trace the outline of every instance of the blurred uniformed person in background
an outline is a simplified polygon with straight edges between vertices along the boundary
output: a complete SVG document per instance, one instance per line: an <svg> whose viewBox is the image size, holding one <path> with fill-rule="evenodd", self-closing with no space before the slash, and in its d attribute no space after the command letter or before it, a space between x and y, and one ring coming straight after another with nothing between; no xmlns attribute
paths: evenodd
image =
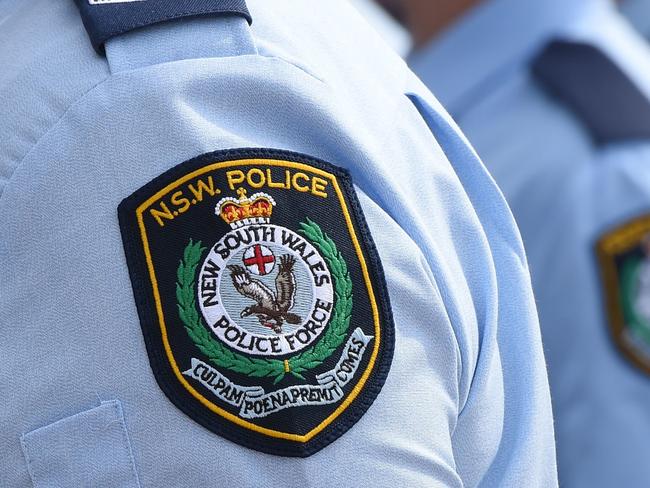
<svg viewBox="0 0 650 488"><path fill-rule="evenodd" d="M556 423L560 480L567 487L649 486L650 468L647 457L650 447L650 319L648 310L647 244L650 231L650 50L609 2L598 0L535 0L481 0L425 2L398 0L386 3L411 28L416 46L408 62L457 120L502 189L520 225L531 268L548 364Z"/></svg>
<svg viewBox="0 0 650 488"><path fill-rule="evenodd" d="M548 387L526 260L515 224L500 194L470 146L432 95L345 1L198 0L169 2L4 0L0 17L0 93L4 104L0 132L0 486L203 487L387 487L556 486L554 441Z"/></svg>

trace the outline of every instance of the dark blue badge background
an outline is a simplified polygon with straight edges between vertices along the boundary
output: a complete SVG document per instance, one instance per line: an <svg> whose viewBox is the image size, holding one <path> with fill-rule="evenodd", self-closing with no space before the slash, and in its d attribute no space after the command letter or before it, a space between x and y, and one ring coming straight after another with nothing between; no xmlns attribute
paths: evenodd
<svg viewBox="0 0 650 488"><path fill-rule="evenodd" d="M392 316L382 268L348 173L327 163L300 154L264 149L217 151L185 162L157 178L120 203L119 213L125 250L138 309L152 368L160 386L174 404L195 420L216 433L245 446L273 454L288 456L307 456L321 449L346 432L367 410L383 386L392 358L394 343ZM154 194L185 175L213 163L243 159L272 159L298 162L335 174L343 193L368 269L380 317L381 337L379 352L373 369L361 392L347 409L319 434L304 443L275 438L241 427L206 408L183 387L174 374L165 354L135 209ZM184 250L190 240L201 241L206 250L201 257L202 262L209 248L231 229L214 211L217 201L226 196L238 197L226 185L223 178L214 178L215 186L223 191L194 206L181 217L165 223L165 227L148 225L147 234L167 328L169 342L181 372L188 369L192 356L209 362L189 338L179 317L176 299L176 272ZM243 183L249 195L260 190L268 193L277 201L270 223L297 231L300 223L308 218L316 222L335 243L347 263L353 286L353 309L347 337L357 327L362 328L365 334L375 336L373 316L365 280L340 204L332 186L328 186L328 199L292 190L254 189ZM305 435L333 413L346 398L367 367L376 339L372 339L364 355L354 380L344 387L344 399L331 405L294 407L252 421L262 427L292 434ZM244 386L262 386L267 392L288 386L306 384L288 375L276 386L271 379L253 378L220 368L216 368L233 381ZM333 369L345 346L340 346L322 365L305 374L308 384L316 383L314 375ZM225 410L237 416L238 409L219 401L200 384L191 383L195 389ZM286 168L266 166L261 162L253 167L280 172ZM225 175L225 168L202 174L203 179L212 174ZM229 168L245 170L253 166L242 165Z"/></svg>

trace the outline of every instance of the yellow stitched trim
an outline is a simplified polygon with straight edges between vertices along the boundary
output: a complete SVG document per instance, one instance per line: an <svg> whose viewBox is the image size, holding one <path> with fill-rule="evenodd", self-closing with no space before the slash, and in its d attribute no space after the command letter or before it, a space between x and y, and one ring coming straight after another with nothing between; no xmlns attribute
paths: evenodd
<svg viewBox="0 0 650 488"><path fill-rule="evenodd" d="M299 442L307 442L330 424L351 404L361 391L374 367L381 341L381 335L378 309L367 265L355 231L349 211L336 177L332 174L305 164L289 161L265 159L246 159L211 164L186 175L167 186L148 199L137 208L136 213L153 291L165 351L173 371L180 383L203 405L215 413L244 428L273 437ZM291 434L261 427L232 414L209 401L193 388L182 374L175 360L169 344L158 286L143 218L143 211L178 186L209 171L243 165L263 165L285 167L307 171L319 175L332 181L361 267L371 306L375 333L375 341L371 358L359 381L339 407L319 425L305 435Z"/></svg>

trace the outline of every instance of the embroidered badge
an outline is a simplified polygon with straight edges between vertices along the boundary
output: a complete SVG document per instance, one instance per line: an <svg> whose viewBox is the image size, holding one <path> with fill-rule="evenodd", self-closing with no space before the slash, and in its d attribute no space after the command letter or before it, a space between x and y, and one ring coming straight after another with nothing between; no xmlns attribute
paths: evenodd
<svg viewBox="0 0 650 488"><path fill-rule="evenodd" d="M226 438L253 449L284 456L309 456L337 439L363 415L380 391L389 369L393 350L393 323L382 268L349 177L346 171L305 156L274 150L236 150L211 153L183 163L159 177L123 201L118 211L132 283L152 369L162 390L177 407L205 427Z"/></svg>
<svg viewBox="0 0 650 488"><path fill-rule="evenodd" d="M605 235L598 243L598 254L603 276L611 331L617 346L630 361L645 372L650 374L650 215L637 219Z"/></svg>

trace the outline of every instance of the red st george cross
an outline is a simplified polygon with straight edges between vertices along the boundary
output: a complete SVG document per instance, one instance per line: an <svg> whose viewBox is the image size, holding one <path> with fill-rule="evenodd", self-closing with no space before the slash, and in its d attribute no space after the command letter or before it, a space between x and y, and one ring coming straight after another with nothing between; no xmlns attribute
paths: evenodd
<svg viewBox="0 0 650 488"><path fill-rule="evenodd" d="M271 271L274 266L275 258L272 252L269 248L257 244L247 249L244 254L243 262L246 266L249 269L253 272L260 275L265 275ZM257 266L257 270L253 269Z"/></svg>

